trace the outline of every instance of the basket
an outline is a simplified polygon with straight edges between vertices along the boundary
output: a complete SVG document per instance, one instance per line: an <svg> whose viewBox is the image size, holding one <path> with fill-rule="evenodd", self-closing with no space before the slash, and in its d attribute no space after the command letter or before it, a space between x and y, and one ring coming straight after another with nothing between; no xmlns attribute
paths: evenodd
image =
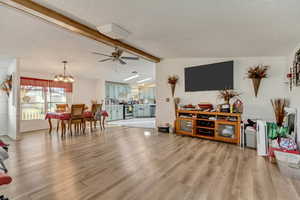
<svg viewBox="0 0 300 200"><path fill-rule="evenodd" d="M300 156L299 154L287 153L288 152L275 151L275 155L280 171L282 174L291 178L300 179Z"/></svg>

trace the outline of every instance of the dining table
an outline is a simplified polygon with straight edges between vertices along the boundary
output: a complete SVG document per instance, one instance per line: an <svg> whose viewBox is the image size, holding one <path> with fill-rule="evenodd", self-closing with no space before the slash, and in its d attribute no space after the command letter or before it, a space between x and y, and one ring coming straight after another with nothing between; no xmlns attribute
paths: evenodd
<svg viewBox="0 0 300 200"><path fill-rule="evenodd" d="M52 119L60 120L61 124L61 127L64 127L64 121L66 121L70 120L71 116L71 113L69 112L49 112L47 113L46 114L45 119L48 120L49 126L49 135L52 131L52 127L53 129L52 123ZM93 113L90 111L85 111L84 114L84 118L88 118L93 117Z"/></svg>

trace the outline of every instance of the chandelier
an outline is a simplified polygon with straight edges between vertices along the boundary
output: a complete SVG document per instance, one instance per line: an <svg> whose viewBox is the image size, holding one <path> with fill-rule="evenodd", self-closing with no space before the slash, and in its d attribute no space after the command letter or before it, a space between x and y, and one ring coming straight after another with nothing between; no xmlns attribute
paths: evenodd
<svg viewBox="0 0 300 200"><path fill-rule="evenodd" d="M62 62L64 66L64 73L62 74L55 75L54 80L55 81L70 83L74 82L74 77L70 75L66 75L66 69L67 61L64 61Z"/></svg>

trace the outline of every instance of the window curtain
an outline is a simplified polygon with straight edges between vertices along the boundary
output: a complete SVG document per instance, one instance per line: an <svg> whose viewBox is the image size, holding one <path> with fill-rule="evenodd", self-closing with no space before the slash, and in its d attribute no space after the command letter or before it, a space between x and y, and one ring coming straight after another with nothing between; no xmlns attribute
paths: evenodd
<svg viewBox="0 0 300 200"><path fill-rule="evenodd" d="M42 87L46 90L48 90L48 88L62 88L64 89L66 93L72 93L73 89L73 85L72 83L58 82L51 80L41 79L25 77L21 77L21 81L20 81L21 86L33 86Z"/></svg>
<svg viewBox="0 0 300 200"><path fill-rule="evenodd" d="M41 79L31 78L25 77L21 77L21 86L33 86L47 88L49 87L49 81L47 80Z"/></svg>
<svg viewBox="0 0 300 200"><path fill-rule="evenodd" d="M62 88L64 89L66 93L72 93L73 89L73 84L71 83L59 82L51 80L49 82L49 87L52 88Z"/></svg>

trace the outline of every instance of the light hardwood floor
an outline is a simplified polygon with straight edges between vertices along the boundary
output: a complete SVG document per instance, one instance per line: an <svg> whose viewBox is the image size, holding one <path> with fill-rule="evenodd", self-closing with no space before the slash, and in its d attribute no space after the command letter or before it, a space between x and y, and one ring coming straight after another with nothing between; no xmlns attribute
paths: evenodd
<svg viewBox="0 0 300 200"><path fill-rule="evenodd" d="M276 166L257 156L255 151L250 149L241 150L238 146L194 138L157 133L151 129L146 130L139 128L114 127L108 129L104 132L99 131L85 136L75 136L61 139L56 133L50 136L44 131L24 135L23 140L16 142L12 142L9 150L11 158L6 162L10 174L13 178L13 182L10 186L0 187L0 191L13 199L22 200L102 200L192 200L196 199L211 200L235 200L239 199L248 200L293 200L300 199L300 182L283 177L279 172Z"/></svg>

